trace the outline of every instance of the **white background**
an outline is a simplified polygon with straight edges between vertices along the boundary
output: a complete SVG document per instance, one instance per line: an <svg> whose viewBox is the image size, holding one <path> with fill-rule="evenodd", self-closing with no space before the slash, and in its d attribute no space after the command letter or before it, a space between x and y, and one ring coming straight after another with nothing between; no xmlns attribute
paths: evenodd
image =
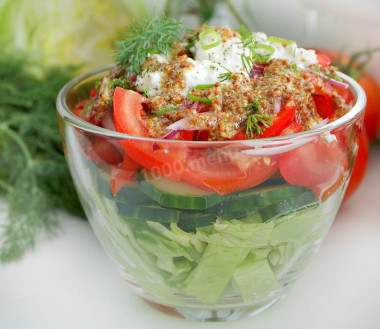
<svg viewBox="0 0 380 329"><path fill-rule="evenodd" d="M162 314L146 305L132 293L104 253L87 222L64 214L60 215L63 232L57 238L50 240L39 239L35 252L30 252L19 262L0 266L0 329L117 329L218 328L303 329L380 329L380 199L379 195L380 179L380 147L371 148L371 156L368 173L363 183L355 195L343 205L322 247L283 301L255 317L227 323L201 323L187 321Z"/></svg>

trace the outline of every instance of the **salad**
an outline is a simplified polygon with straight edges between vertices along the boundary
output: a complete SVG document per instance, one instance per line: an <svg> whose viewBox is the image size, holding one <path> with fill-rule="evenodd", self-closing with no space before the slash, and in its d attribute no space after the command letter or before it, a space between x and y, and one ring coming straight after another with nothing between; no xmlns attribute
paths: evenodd
<svg viewBox="0 0 380 329"><path fill-rule="evenodd" d="M100 212L93 224L104 245L129 281L143 289L135 291L150 301L179 308L187 306L200 309L230 308L261 305L282 295L287 286L293 282L326 233L338 209L346 184L354 156L353 144L357 131L351 126L320 134L304 134L342 117L349 112L353 105L344 101L338 91L349 88L326 56L298 47L295 42L240 28L202 26L192 30L183 30L178 22L164 17L133 23L117 46L116 65L89 87L87 96L75 105L74 114L89 123L131 136L123 139L82 134L80 144L89 175L78 179L91 181L95 189L91 196Z"/></svg>

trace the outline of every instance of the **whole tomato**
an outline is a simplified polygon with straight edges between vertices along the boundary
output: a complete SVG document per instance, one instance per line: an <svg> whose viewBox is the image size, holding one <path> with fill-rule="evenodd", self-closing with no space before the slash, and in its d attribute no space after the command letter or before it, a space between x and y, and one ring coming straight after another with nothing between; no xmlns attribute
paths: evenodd
<svg viewBox="0 0 380 329"><path fill-rule="evenodd" d="M376 138L380 130L380 87L372 77L368 74L364 68L369 60L369 56L365 61L359 61L362 57L370 54L375 51L380 51L380 49L373 49L359 52L350 56L332 49L316 49L317 56L329 56L332 65L338 66L339 70L355 79L361 86L365 92L367 97L367 102L364 120L364 128L360 138L358 152L356 160L350 180L344 198L346 200L356 191L364 177L366 172L369 158L369 142ZM352 100L353 96L349 90L336 88L338 92L345 100L348 104Z"/></svg>
<svg viewBox="0 0 380 329"><path fill-rule="evenodd" d="M355 79L361 86L365 92L367 97L367 103L365 112L364 125L368 138L369 142L375 139L380 130L380 87L370 74L365 69L366 65L370 58L369 55L375 51L380 51L380 48L376 48L358 52L349 56L333 49L316 49L317 56L326 55L331 59L331 65L338 66L340 72L344 73ZM340 93L346 101L350 101L350 93L346 90L342 90Z"/></svg>
<svg viewBox="0 0 380 329"><path fill-rule="evenodd" d="M346 200L356 191L364 177L366 172L369 158L369 147L368 138L366 133L367 132L363 131L359 140L359 146L357 156L348 186L344 196L344 201Z"/></svg>

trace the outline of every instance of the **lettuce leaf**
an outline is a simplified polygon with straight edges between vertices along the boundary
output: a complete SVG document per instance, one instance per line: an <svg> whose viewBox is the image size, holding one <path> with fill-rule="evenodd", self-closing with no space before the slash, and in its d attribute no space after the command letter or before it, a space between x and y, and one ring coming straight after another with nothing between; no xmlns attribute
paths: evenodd
<svg viewBox="0 0 380 329"><path fill-rule="evenodd" d="M35 0L31 1L25 0L0 0L0 44L4 47L30 53L44 64L88 64L83 70L111 63L112 46L118 34L133 17L142 14L144 8L142 0L129 1L125 0L112 0L108 1L96 0L83 1L69 0Z"/></svg>

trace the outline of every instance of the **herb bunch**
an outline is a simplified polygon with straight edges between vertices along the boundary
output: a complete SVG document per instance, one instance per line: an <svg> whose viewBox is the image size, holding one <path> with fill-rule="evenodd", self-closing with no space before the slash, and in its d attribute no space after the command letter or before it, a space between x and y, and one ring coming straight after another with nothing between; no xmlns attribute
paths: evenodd
<svg viewBox="0 0 380 329"><path fill-rule="evenodd" d="M142 67L149 55L158 53L165 54L169 54L171 50L171 46L175 41L179 41L179 33L183 32L182 23L176 20L168 18L164 15L160 17L154 17L147 15L146 17L135 20L132 24L130 24L122 34L119 41L115 43L116 49L115 54L116 62L122 69L126 67L128 76L141 73L141 67Z"/></svg>
<svg viewBox="0 0 380 329"><path fill-rule="evenodd" d="M27 249L34 247L36 235L42 232L55 233L58 227L58 223L53 211L57 208L63 208L74 214L83 216L83 212L78 199L64 156L58 129L55 108L55 102L59 89L71 78L74 68L70 67L60 68L45 68L30 61L24 55L16 58L14 54L0 54L0 195L4 196L8 202L9 208L5 218L0 221L0 262L20 259Z"/></svg>

